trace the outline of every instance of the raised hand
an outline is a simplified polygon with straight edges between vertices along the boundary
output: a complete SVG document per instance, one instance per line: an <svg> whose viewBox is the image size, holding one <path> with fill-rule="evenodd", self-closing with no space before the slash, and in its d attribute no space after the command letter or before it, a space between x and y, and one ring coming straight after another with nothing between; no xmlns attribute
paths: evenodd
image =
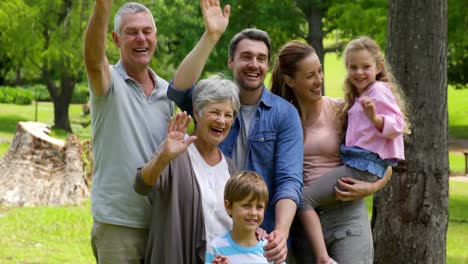
<svg viewBox="0 0 468 264"><path fill-rule="evenodd" d="M164 142L161 154L165 155L166 159L172 160L187 149L187 147L197 138L194 136L190 136L186 138L186 133L192 119L185 111L184 112L178 113L175 118L171 118L169 122L168 127L167 136Z"/></svg>
<svg viewBox="0 0 468 264"><path fill-rule="evenodd" d="M370 121L371 119L372 123L375 118L376 112L376 107L374 101L370 98L366 96L365 96L360 99L360 102L364 112L369 119Z"/></svg>
<svg viewBox="0 0 468 264"><path fill-rule="evenodd" d="M374 125L375 127L381 131L383 129L384 121L382 116L378 114L377 115L376 105L373 99L370 98L366 96L365 96L360 99L360 101L361 105L365 114L368 118Z"/></svg>
<svg viewBox="0 0 468 264"><path fill-rule="evenodd" d="M201 0L200 3L201 8L204 20L205 27L207 35L215 36L219 38L225 31L228 25L229 21L230 9L230 5L226 5L224 8L224 13L221 8L219 0Z"/></svg>

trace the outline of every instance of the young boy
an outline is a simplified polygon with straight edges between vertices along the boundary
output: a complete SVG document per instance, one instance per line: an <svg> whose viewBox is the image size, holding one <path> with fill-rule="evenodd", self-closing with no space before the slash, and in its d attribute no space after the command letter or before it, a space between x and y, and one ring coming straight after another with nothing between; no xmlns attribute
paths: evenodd
<svg viewBox="0 0 468 264"><path fill-rule="evenodd" d="M267 187L262 178L256 172L250 171L240 171L230 178L226 184L224 194L225 209L233 221L233 225L232 230L221 236L215 237L207 247L207 251L205 257L205 263L216 263L221 264L232 263L269 263L264 256L264 252L263 248L268 240L257 240L256 230L262 222L269 195Z"/></svg>

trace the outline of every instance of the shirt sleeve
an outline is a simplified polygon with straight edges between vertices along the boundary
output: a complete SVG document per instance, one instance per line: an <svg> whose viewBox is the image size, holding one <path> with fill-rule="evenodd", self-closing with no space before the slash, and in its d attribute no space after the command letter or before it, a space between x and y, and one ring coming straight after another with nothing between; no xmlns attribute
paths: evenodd
<svg viewBox="0 0 468 264"><path fill-rule="evenodd" d="M210 264L214 258L215 258L217 254L215 249L211 243L210 242L207 246L207 249L205 255L205 264Z"/></svg>
<svg viewBox="0 0 468 264"><path fill-rule="evenodd" d="M179 89L173 86L173 80L171 80L168 86L167 95L167 97L175 103L182 111L186 111L190 116L193 116L192 93L193 95L194 87L196 86L192 86L190 89L184 90L186 89Z"/></svg>
<svg viewBox="0 0 468 264"><path fill-rule="evenodd" d="M147 185L144 181L141 172L141 167L137 169L137 170L133 187L136 192L141 195L147 195L152 190L152 186Z"/></svg>
<svg viewBox="0 0 468 264"><path fill-rule="evenodd" d="M374 92L368 95L375 101L377 113L383 117L384 121L383 130L377 135L387 138L393 139L402 134L405 126L405 122L403 116L394 96L391 90L385 86L380 84L376 86Z"/></svg>
<svg viewBox="0 0 468 264"><path fill-rule="evenodd" d="M299 206L301 202L303 187L303 131L297 110L291 105L289 104L287 108L284 108L281 112L280 124L278 129L276 145L275 148L277 149L275 159L275 192L271 202L275 205L278 200L285 199L291 199Z"/></svg>

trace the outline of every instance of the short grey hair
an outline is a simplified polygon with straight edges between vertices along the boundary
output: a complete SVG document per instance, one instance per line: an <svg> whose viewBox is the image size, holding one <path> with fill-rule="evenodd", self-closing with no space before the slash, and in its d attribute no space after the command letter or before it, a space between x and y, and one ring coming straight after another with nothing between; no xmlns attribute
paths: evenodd
<svg viewBox="0 0 468 264"><path fill-rule="evenodd" d="M215 75L206 79L200 80L197 84L193 93L192 98L192 102L194 107L194 111L201 117L203 116L203 110L207 104L212 103L224 102L229 101L232 103L234 119L237 115L240 107L239 90L238 86L232 81L224 78L222 75Z"/></svg>
<svg viewBox="0 0 468 264"><path fill-rule="evenodd" d="M155 23L154 18L150 10L145 6L139 3L133 2L128 2L121 6L117 12L114 17L114 29L113 31L119 36L120 36L122 24L123 17L128 14L134 14L143 12L148 13L151 17L154 29L156 30L156 26Z"/></svg>

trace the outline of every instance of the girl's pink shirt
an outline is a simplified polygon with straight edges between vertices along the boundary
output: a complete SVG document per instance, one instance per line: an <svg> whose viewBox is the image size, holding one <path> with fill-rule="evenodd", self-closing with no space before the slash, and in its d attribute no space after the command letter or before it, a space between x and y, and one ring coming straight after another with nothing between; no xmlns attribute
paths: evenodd
<svg viewBox="0 0 468 264"><path fill-rule="evenodd" d="M404 118L392 92L388 84L384 82L376 81L360 96L356 99L352 107L348 112L348 123L345 146L356 146L368 150L377 154L383 159L393 159L404 160L404 150L403 137L402 133L405 126ZM384 118L384 125L382 131L378 130L365 114L361 105L360 100L364 95L374 100L376 107L376 112Z"/></svg>

